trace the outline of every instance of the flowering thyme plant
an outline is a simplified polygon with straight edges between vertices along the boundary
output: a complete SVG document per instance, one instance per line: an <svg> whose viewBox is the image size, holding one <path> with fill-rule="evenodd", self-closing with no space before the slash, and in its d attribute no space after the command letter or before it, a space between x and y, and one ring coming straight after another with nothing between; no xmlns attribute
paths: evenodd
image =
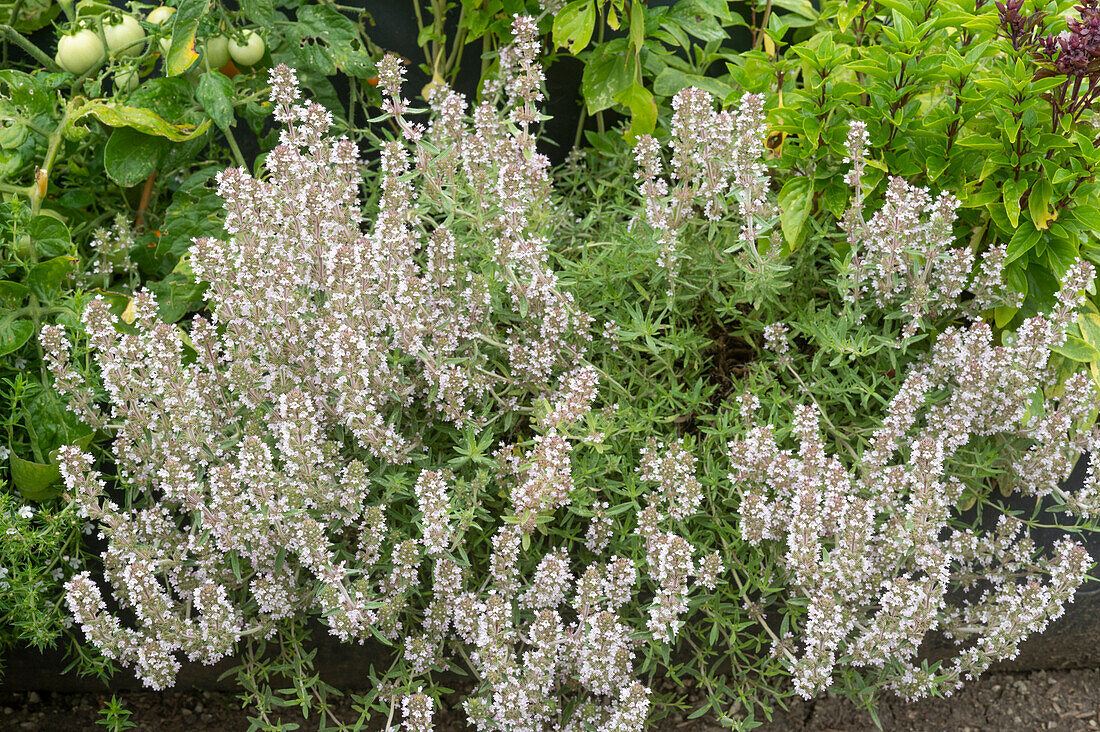
<svg viewBox="0 0 1100 732"><path fill-rule="evenodd" d="M365 216L357 201L361 174L355 144L328 136L330 115L317 104L301 103L294 72L281 65L270 76L282 141L267 159L267 180L234 168L219 176L228 239L196 242L191 267L207 288L210 317L194 317L187 330L158 320L152 294L136 295L131 326L94 301L83 317L99 376L73 366L67 330L47 327L43 338L54 378L90 424L113 431L117 489L90 456L70 447L61 456L68 497L107 540L102 564L116 609L90 571L68 582L68 607L90 641L157 689L172 683L184 656L207 664L276 636L298 645L297 624L316 615L342 641L383 640L401 651L363 708L403 716L407 730L431 730L441 670L456 666L471 673L466 715L479 730L638 730L655 712L649 677L662 670L697 677L723 722L753 726L729 712L730 695L750 709L786 692L767 688L779 671L805 696L854 682L917 696L975 675L1057 614L1083 579L1088 557L1070 540L1046 557L1032 549L1022 520L1006 517L991 534L967 524L952 507L966 493L988 501L988 479L1004 475L1031 496L1051 495L1087 521L1097 510L1096 475L1077 496L1059 494L1057 483L1081 450L1098 448L1093 385L1076 375L1050 400L1049 350L1063 339L1093 270L1080 262L1069 269L1055 309L1027 320L1014 335L996 332L978 316L1009 299L1001 285L1004 248L976 253L953 244L954 202L894 180L883 203L863 199L864 131L853 125L848 150L852 206L841 227L797 248L773 230L763 98L746 95L737 111L715 112L706 94L690 88L677 95L669 180L658 141L642 137L635 152L642 204L591 205L600 238L587 242L574 193L558 198L534 137L542 84L533 22L517 16L499 81L504 109L483 102L467 115L466 99L442 86L432 89L430 122L420 123L401 94L402 68L393 56L378 65L384 117L396 134L381 146L377 214ZM922 642L933 629L950 633L964 645L950 664L915 666ZM256 690L258 673L245 662L243 682ZM689 664L672 657L680 643L691 649ZM274 726L268 701L258 724Z"/></svg>
<svg viewBox="0 0 1100 732"><path fill-rule="evenodd" d="M732 156L724 162L741 173L728 181L717 163L682 177L677 160L710 161L706 151L734 140L762 141L767 133L756 97L745 95L737 111L715 112L703 93L687 89L677 98L669 147L670 178L661 178L661 146L649 137L639 140L637 161L646 230L635 229L631 248L655 247L651 264L674 292L689 292L664 310L635 300L614 316L614 300L592 310L597 317L631 322L629 336L661 334L634 359L655 393L672 393L702 439L696 453L716 473L723 451L730 467L727 482L708 474L703 509L718 528L686 535L694 546L723 545L732 584L698 606L708 617L693 636L698 645L713 644L725 629L743 632L745 616L769 638L777 665L792 673L794 690L808 698L827 689L844 690L867 703L866 691L890 688L910 698L951 691L998 660L1014 657L1022 640L1060 615L1093 564L1083 546L1067 535L1096 530L1097 473L1091 464L1083 489L1072 496L1059 487L1080 455L1100 448L1098 383L1083 372L1067 374L1053 363L1096 280L1092 265L1078 261L1067 271L1053 311L1028 318L1013 332L994 329L981 317L995 308L1018 306L1019 296L1004 285L1006 246L998 243L982 251L957 243L956 200L891 177L882 200L867 197L868 132L862 122L851 123L846 148L851 205L840 219L842 234L812 239L786 259L785 299L769 298L735 322L686 303L711 290L714 211L740 208L740 242L723 253L750 273L782 243L763 238L752 213L768 210L756 184L762 161ZM1042 502L1068 534L1045 553L1027 535L1035 520L1021 517L989 496L994 482ZM678 382L689 377L688 364L709 359L736 365L742 376L725 382L703 374L692 393ZM934 632L956 640L956 656L936 663L923 655ZM742 644L730 642L729 659L739 673L767 675L769 667L745 663ZM987 513L985 530L955 508L978 502ZM632 358L596 350L592 358L619 359L616 378L626 380ZM736 506L737 535L722 530L722 505ZM680 372L653 367L674 353L685 368ZM738 115L739 135L731 136L725 115ZM667 267L670 242L676 246L678 267ZM698 124L676 124L687 109ZM690 350L708 341L723 350ZM791 286L787 278L804 278L811 286ZM708 687L726 679L700 676ZM701 667L714 653L696 655Z"/></svg>
<svg viewBox="0 0 1100 732"><path fill-rule="evenodd" d="M44 331L56 384L71 395L90 425L115 427L114 456L127 501L118 502L88 455L72 447L61 454L66 488L81 513L97 521L105 538L104 573L124 614L109 610L99 584L87 571L68 582L68 604L87 637L106 655L134 668L146 685L160 689L173 683L181 657L212 664L249 638L268 638L302 615L319 614L335 636L352 642L378 637L401 646L404 659L393 678L414 679L443 666L445 646L460 641L482 686L466 702L470 717L481 729L536 729L554 721L609 730L637 730L646 719L650 691L634 679L635 631L620 615L636 597L638 567L606 552L580 566L569 542L557 547L544 529L576 493L570 454L602 439L588 424L600 378L584 361L591 322L547 265L549 179L546 158L535 151L532 133L542 83L531 21L517 18L503 113L483 103L467 123L464 98L443 88L431 97L435 115L428 127L409 119L397 58L388 57L378 66L385 111L400 134L381 150L381 199L368 232L358 205L358 155L352 142L327 138L330 115L316 103L301 104L294 72L281 65L270 76L282 143L268 156L266 182L233 168L218 176L229 240L198 240L191 252L191 267L208 289L211 318L195 317L187 332L157 319L153 295L135 295L133 328L119 321L101 300L88 305L83 323L97 356L101 385L69 364L69 335L60 327ZM647 459L643 477L658 489L645 512L646 571L656 591L647 622L657 638L674 638L695 581L713 587L721 564L716 554L700 556L668 526L668 516L686 517L700 500L696 489L673 484L695 471L691 455L676 451ZM411 684L401 705L411 729L427 728L431 700ZM608 543L598 518L588 535L591 546Z"/></svg>

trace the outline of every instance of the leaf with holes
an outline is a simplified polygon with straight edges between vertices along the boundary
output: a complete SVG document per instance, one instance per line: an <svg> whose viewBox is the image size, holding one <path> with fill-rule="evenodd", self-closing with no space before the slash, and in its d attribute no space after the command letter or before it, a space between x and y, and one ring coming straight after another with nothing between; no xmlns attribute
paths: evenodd
<svg viewBox="0 0 1100 732"><path fill-rule="evenodd" d="M593 0L574 0L560 10L553 20L552 35L555 47L565 47L571 54L575 55L582 51L589 45L596 24L596 7Z"/></svg>

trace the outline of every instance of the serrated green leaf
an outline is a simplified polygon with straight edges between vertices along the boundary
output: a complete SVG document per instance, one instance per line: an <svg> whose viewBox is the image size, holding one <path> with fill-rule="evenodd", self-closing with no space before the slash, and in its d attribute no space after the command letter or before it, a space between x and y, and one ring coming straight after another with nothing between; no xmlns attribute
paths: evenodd
<svg viewBox="0 0 1100 732"><path fill-rule="evenodd" d="M672 67L665 67L653 81L653 93L661 97L671 97L681 90L695 86L712 94L720 101L725 99L733 91L733 87L719 80L714 78L689 74Z"/></svg>
<svg viewBox="0 0 1100 732"><path fill-rule="evenodd" d="M239 5L242 12L248 19L259 25L269 26L275 23L275 14L273 0L240 0Z"/></svg>
<svg viewBox="0 0 1100 732"><path fill-rule="evenodd" d="M310 3L299 9L297 15L298 23L289 27L288 40L293 40L299 52L310 55L312 66L318 70L324 67L335 67L328 75L338 70L358 78L369 78L377 72L366 48L362 44L355 24L335 8L319 3Z"/></svg>
<svg viewBox="0 0 1100 732"><path fill-rule="evenodd" d="M598 46L592 51L584 67L581 86L582 93L589 115L612 107L615 102L615 96L628 87L633 82L632 57L628 52L626 39L615 39L609 43Z"/></svg>

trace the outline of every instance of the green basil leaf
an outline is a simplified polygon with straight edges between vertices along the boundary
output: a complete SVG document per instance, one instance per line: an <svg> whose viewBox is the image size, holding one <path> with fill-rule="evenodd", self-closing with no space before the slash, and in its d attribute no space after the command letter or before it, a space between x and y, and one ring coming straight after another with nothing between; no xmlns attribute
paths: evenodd
<svg viewBox="0 0 1100 732"><path fill-rule="evenodd" d="M1073 361L1084 363L1100 360L1100 351L1082 339L1072 335L1067 335L1067 342L1062 346L1052 348L1052 351L1056 352Z"/></svg>
<svg viewBox="0 0 1100 732"><path fill-rule="evenodd" d="M571 54L575 55L584 50L589 44L595 27L596 17L596 8L593 0L573 0L560 10L555 17L552 26L552 36L555 47L565 47Z"/></svg>
<svg viewBox="0 0 1100 732"><path fill-rule="evenodd" d="M813 204L814 187L812 179L802 176L789 179L783 186L778 197L780 209L780 224L789 249L793 251L802 243L806 230L805 224L809 218Z"/></svg>

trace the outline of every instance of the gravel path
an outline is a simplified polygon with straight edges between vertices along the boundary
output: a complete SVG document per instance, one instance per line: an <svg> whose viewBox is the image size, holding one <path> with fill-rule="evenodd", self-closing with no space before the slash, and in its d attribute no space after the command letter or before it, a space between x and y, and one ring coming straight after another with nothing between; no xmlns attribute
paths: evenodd
<svg viewBox="0 0 1100 732"><path fill-rule="evenodd" d="M931 700L907 706L890 697L878 709L883 728L888 732L1005 732L1051 730L1066 732L1100 730L1100 670L1074 670L1068 671L989 675L948 700ZM232 694L204 692L119 693L139 732L234 732L247 729L246 716ZM46 732L82 732L104 728L96 725L97 713L110 694L57 694L29 692L0 694L0 730L42 730ZM868 716L839 699L829 697L806 703L797 703L758 732L874 732L876 728ZM655 732L718 732L717 724L673 717L654 726ZM437 732L456 732L467 728L454 723L437 726ZM301 730L317 730L316 721L302 724ZM458 719L460 714L443 712L446 719ZM350 713L350 702L339 705L345 713ZM300 721L289 716L284 721Z"/></svg>

